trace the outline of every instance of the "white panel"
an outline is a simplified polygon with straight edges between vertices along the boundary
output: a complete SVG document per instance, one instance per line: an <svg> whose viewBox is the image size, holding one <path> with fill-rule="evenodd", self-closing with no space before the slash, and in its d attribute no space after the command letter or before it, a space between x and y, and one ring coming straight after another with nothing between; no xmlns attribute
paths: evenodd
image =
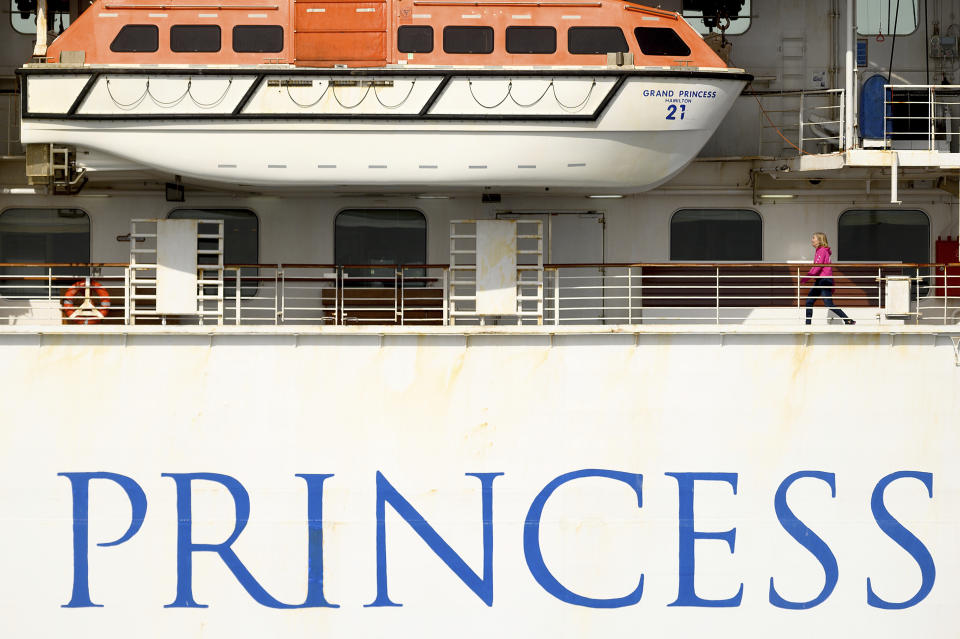
<svg viewBox="0 0 960 639"><path fill-rule="evenodd" d="M907 276L891 276L886 279L885 312L886 316L898 316L907 315L910 311L910 278Z"/></svg>
<svg viewBox="0 0 960 639"><path fill-rule="evenodd" d="M30 112L37 113L67 113L78 95L89 79L87 75L79 76L32 76L27 79L27 105Z"/></svg>
<svg viewBox="0 0 960 639"><path fill-rule="evenodd" d="M515 314L517 309L516 291L517 287L517 250L516 225L514 221L486 220L476 222L477 270L477 312L484 315L506 315Z"/></svg>
<svg viewBox="0 0 960 639"><path fill-rule="evenodd" d="M194 314L197 310L197 220L162 220L157 222L157 313L162 314Z"/></svg>

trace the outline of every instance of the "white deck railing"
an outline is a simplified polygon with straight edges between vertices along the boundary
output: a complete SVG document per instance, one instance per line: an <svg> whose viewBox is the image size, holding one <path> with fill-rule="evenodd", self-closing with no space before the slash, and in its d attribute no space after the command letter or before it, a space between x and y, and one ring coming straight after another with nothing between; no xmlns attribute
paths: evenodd
<svg viewBox="0 0 960 639"><path fill-rule="evenodd" d="M800 93L799 124L799 145L800 153L829 153L844 149L845 90L841 89L806 91Z"/></svg>
<svg viewBox="0 0 960 639"><path fill-rule="evenodd" d="M887 145L901 146L907 142L912 142L917 149L932 151L951 151L960 139L960 85L885 85L884 100L884 140Z"/></svg>
<svg viewBox="0 0 960 639"><path fill-rule="evenodd" d="M542 316L504 316L483 318L486 324L562 325L699 324L803 325L809 285L801 282L810 264L740 263L709 264L648 263L544 265ZM223 324L240 326L263 325L374 325L451 326L448 266L444 265L375 266L291 265L256 264L225 267ZM210 324L216 321L195 316L133 317L128 314L130 273L126 264L0 264L0 324L49 326L53 325ZM960 264L841 264L834 267L833 302L860 323L881 325L900 324L960 325ZM888 279L909 278L908 308L896 316L889 311L886 287ZM86 295L103 318L74 314ZM829 322L822 300L816 300L813 313L814 325ZM479 323L479 318L457 319L456 325ZM203 304L220 302L205 294Z"/></svg>

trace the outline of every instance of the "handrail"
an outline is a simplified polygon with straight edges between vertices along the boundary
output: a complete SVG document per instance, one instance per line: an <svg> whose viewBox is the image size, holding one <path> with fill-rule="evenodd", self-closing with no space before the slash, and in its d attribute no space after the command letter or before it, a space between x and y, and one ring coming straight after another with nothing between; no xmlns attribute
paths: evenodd
<svg viewBox="0 0 960 639"><path fill-rule="evenodd" d="M802 268L808 265L814 266L813 261L777 262L614 262L592 263L545 263L543 268L565 268L588 267L598 268L655 267L671 267L746 268L779 267ZM352 264L274 263L246 263L236 264L228 263L223 266L228 269L241 268L290 268L305 269L336 268L355 269L361 268L372 269L441 269L449 268L449 264L438 263L422 264ZM862 267L877 268L902 268L959 267L960 263L938 262L930 263L910 262L833 262L826 266L837 268L858 268ZM119 268L130 266L128 262L0 262L0 267L26 267Z"/></svg>

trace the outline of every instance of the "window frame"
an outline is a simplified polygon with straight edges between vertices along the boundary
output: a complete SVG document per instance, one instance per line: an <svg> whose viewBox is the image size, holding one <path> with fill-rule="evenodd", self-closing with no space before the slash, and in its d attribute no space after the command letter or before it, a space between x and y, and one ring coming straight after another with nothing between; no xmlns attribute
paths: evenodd
<svg viewBox="0 0 960 639"><path fill-rule="evenodd" d="M492 27L484 25L445 25L441 36L442 40L441 47L445 55L491 55L496 48L496 35L495 31ZM447 50L447 32L452 29L461 29L467 31L479 32L481 30L490 34L490 49L487 51L475 51L471 52L451 51Z"/></svg>
<svg viewBox="0 0 960 639"><path fill-rule="evenodd" d="M222 29L219 24L178 24L171 25L168 34L170 51L174 53L217 53L221 51L223 47L222 38ZM180 28L190 28L197 28L205 30L209 30L216 29L217 37L217 49L174 49L174 30Z"/></svg>
<svg viewBox="0 0 960 639"><path fill-rule="evenodd" d="M159 51L159 26L155 24L138 24L124 24L111 41L109 45L109 50L113 53L155 53ZM114 46L115 42L122 32L131 27L148 27L153 29L156 35L156 47L150 50L146 49L138 49L134 50L124 49L115 49Z"/></svg>
<svg viewBox="0 0 960 639"><path fill-rule="evenodd" d="M556 53L558 48L558 31L556 27L551 25L509 25L504 31L504 46L507 53L511 55L550 55ZM553 48L549 51L539 51L535 52L523 51L511 51L510 46L510 34L511 30L517 30L542 31L551 30L553 35Z"/></svg>
<svg viewBox="0 0 960 639"><path fill-rule="evenodd" d="M261 238L260 230L261 226L259 216L252 208L242 207L193 207L181 206L169 210L164 219L204 219L189 217L171 217L178 211L201 211L222 212L241 211L250 213L255 221L256 233L256 259L251 263L260 264ZM259 281L255 281L252 285L241 284L240 298L255 298L259 289ZM224 277L224 298L235 297L235 282L231 282L228 277ZM247 275L254 277L259 277L260 268L253 268L253 272ZM223 241L225 247L227 239L226 229L225 228ZM228 295L228 289L234 291L234 295ZM224 258L224 266L230 266Z"/></svg>
<svg viewBox="0 0 960 639"><path fill-rule="evenodd" d="M668 220L668 231L667 236L668 262L695 263L701 262L706 264L713 263L759 263L764 261L764 237L766 225L763 214L756 209L743 207L736 208L726 207L682 207L673 211ZM697 211L706 212L710 211L723 212L735 211L753 213L760 224L759 255L758 260L745 260L735 259L731 260L715 259L689 259L673 258L674 221L677 215L686 211Z"/></svg>
<svg viewBox="0 0 960 639"><path fill-rule="evenodd" d="M55 211L61 209L67 209L81 212L87 222L86 263L91 265L92 241L92 218L87 210L77 207L48 207L26 206L8 206L0 210L0 222L4 215L12 211ZM0 299L46 299L48 295L8 295L12 288L11 284L15 284L16 280L13 276L4 276L0 282L4 285L0 292ZM88 268L83 274L65 273L56 273L58 269L63 270L67 269L72 270L82 269L84 267L54 267L52 274L56 277L85 277L90 274ZM35 260L35 263L59 263L54 261ZM73 261L63 259L63 263ZM55 288L62 288L58 284ZM23 275L28 276L28 272Z"/></svg>
<svg viewBox="0 0 960 639"><path fill-rule="evenodd" d="M19 29L13 17L21 12L16 7L16 0L10 0L10 26L14 33L21 35L32 36L36 36L36 24L35 19L29 22L33 30L25 31ZM56 22L58 16L62 19L65 15L67 22L62 31L58 32L58 35L67 29L73 22L69 11L48 11L48 25L53 26Z"/></svg>
<svg viewBox="0 0 960 639"><path fill-rule="evenodd" d="M746 0L749 6L745 6L746 14L738 16L737 20L731 21L731 28L726 32L726 37L737 37L745 34L752 28L752 24L755 8L752 0ZM689 10L684 10L681 2L681 7L679 12L684 21L695 31L700 35L705 36L711 31L702 25L702 12ZM745 20L747 26L741 31L738 30L731 32L738 24L740 20Z"/></svg>
<svg viewBox="0 0 960 639"><path fill-rule="evenodd" d="M231 32L231 50L234 53L249 54L274 53L280 53L284 51L287 45L286 30L282 25L244 24L233 25ZM280 49L260 50L251 50L247 49L239 50L236 47L236 36L238 29L242 30L247 28L279 30L281 35L280 45Z"/></svg>
<svg viewBox="0 0 960 639"><path fill-rule="evenodd" d="M400 25L397 29L396 41L397 43L397 49L399 53L406 53L421 54L432 53L436 47L435 36L435 32L432 25ZM400 47L400 32L405 29L429 29L431 45L429 50L405 50Z"/></svg>
<svg viewBox="0 0 960 639"><path fill-rule="evenodd" d="M641 54L645 56L658 57L686 57L691 55L692 51L689 45L677 31L670 27L659 27L638 25L633 30L634 37ZM645 50L640 38L640 34L643 30L648 31L653 30L670 32L675 36L676 40L684 46L686 51L682 53L649 53Z"/></svg>
<svg viewBox="0 0 960 639"><path fill-rule="evenodd" d="M898 37L908 36L916 33L920 25L920 11L919 0L911 0L915 3L914 10L914 26L912 30L904 32L895 32L883 33L884 37L892 37L895 35ZM855 15L855 19L857 23L856 32L858 36L875 36L880 35L880 31L864 32L860 30L859 20ZM862 5L858 2L857 8L858 12Z"/></svg>
<svg viewBox="0 0 960 639"><path fill-rule="evenodd" d="M347 206L337 211L333 218L333 231L332 235L333 247L333 264L338 267L342 266L338 258L337 249L337 225L338 221L343 214L354 211L407 211L414 212L420 215L424 224L423 230L424 248L424 260L421 264L427 264L429 259L429 239L427 217L422 209L410 207L373 207ZM353 264L352 266L366 266Z"/></svg>
<svg viewBox="0 0 960 639"><path fill-rule="evenodd" d="M566 31L567 53L571 55L606 55L610 53L619 53L617 52L628 53L631 51L629 41L623 31L622 27L615 25L585 25L583 26L569 26ZM613 51L599 52L594 51L584 52L576 52L571 49L571 33L575 31L587 30L590 29L595 29L618 30L626 49L622 51L617 50Z"/></svg>
<svg viewBox="0 0 960 639"><path fill-rule="evenodd" d="M872 208L857 207L845 209L838 215L836 223L836 240L837 260L841 262L841 258L843 251L843 247L840 241L841 220L847 213L890 212L897 212L901 213L906 211L917 212L921 213L926 221L926 229L927 229L925 246L926 258L922 263L930 263L931 257L933 253L932 240L932 224L930 216L926 210L919 208ZM875 263L884 263L886 260L854 260L858 262ZM852 260L842 260L845 261L854 261Z"/></svg>

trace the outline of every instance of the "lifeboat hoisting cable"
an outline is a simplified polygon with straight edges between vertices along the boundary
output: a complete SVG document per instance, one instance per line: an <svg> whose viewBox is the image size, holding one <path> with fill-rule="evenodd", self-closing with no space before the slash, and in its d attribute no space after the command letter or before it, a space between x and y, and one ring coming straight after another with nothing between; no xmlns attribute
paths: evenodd
<svg viewBox="0 0 960 639"><path fill-rule="evenodd" d="M88 277L73 284L64 294L62 305L66 321L86 325L97 324L107 317L111 303L108 291L98 282Z"/></svg>

